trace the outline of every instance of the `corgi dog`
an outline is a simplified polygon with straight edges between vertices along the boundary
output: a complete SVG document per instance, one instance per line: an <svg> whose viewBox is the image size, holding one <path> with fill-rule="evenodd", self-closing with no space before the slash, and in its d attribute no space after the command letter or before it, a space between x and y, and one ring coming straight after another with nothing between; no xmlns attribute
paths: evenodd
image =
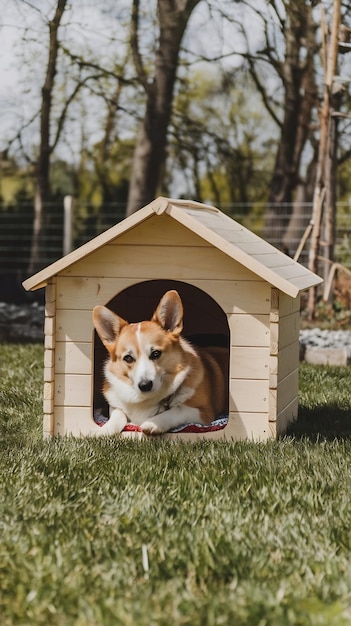
<svg viewBox="0 0 351 626"><path fill-rule="evenodd" d="M110 418L94 435L110 435L121 432L129 421L140 426L145 435L159 435L183 424L196 423L207 424L228 410L228 350L224 348L195 349L181 334L183 327L183 306L178 291L170 290L161 299L150 321L142 321L138 323L129 323L105 306L96 306L93 311L93 320L95 328L109 355L105 364L103 393L110 407Z"/></svg>

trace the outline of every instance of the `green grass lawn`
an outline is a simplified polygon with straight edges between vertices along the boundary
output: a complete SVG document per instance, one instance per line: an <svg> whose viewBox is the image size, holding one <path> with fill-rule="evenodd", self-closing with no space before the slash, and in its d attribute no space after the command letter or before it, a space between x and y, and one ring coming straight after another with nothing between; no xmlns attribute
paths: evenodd
<svg viewBox="0 0 351 626"><path fill-rule="evenodd" d="M268 444L207 442L186 445L167 442L136 442L114 438L91 440L64 438L43 441L41 434L42 347L37 345L1 345L0 356L0 626L26 625L31 626L135 626L172 625L209 626L231 625L276 626L302 625L343 626L351 623L351 441L347 437L351 430L351 369L301 367L300 418L289 437Z"/></svg>

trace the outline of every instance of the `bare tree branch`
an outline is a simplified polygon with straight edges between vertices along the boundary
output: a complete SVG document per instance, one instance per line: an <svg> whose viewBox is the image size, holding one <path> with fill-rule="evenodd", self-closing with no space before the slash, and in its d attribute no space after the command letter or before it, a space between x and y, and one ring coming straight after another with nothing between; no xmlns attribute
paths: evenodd
<svg viewBox="0 0 351 626"><path fill-rule="evenodd" d="M55 138L51 143L50 148L50 154L53 152L57 145L60 138L68 110L71 104L74 100L83 86L84 86L91 80L95 80L101 77L101 75L96 75L94 76L89 76L85 78L78 82L70 95L66 99L60 116L58 120L56 129Z"/></svg>
<svg viewBox="0 0 351 626"><path fill-rule="evenodd" d="M117 73L102 66L97 63L87 61L76 55L72 53L65 47L61 45L61 49L68 58L81 69L86 68L92 69L101 73L101 75L108 76L117 80L126 85L134 85L137 81L134 79L126 79L123 73Z"/></svg>
<svg viewBox="0 0 351 626"><path fill-rule="evenodd" d="M146 93L150 94L151 90L151 85L149 82L148 78L139 49L139 10L140 0L133 0L132 6L131 21L130 42L133 60L134 64L140 84L142 85Z"/></svg>
<svg viewBox="0 0 351 626"><path fill-rule="evenodd" d="M14 137L9 140L7 144L7 149L10 149L12 145L18 141L23 155L27 162L34 166L35 161L29 156L24 147L22 139L22 135L23 131L31 125L38 117L40 112L36 111L32 117L21 127Z"/></svg>

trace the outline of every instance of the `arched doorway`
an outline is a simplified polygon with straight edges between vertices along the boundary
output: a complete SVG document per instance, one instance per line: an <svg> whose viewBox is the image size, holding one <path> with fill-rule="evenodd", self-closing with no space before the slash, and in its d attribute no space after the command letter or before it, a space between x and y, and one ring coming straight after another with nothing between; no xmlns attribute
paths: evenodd
<svg viewBox="0 0 351 626"><path fill-rule="evenodd" d="M180 281L164 279L145 281L132 285L114 296L106 305L110 309L131 323L151 319L159 301L166 291L173 289L177 290L182 300L184 309L184 321L183 336L195 346L203 347L210 346L218 346L230 349L230 332L226 314L217 302L203 290L188 283ZM108 412L108 407L102 393L104 363L107 353L96 332L94 332L94 412L98 411L107 416ZM227 377L229 387L229 367Z"/></svg>

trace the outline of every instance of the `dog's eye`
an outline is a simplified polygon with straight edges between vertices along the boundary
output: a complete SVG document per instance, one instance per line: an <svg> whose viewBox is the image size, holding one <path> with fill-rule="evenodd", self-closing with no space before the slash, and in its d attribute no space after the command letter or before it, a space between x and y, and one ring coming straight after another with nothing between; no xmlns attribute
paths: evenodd
<svg viewBox="0 0 351 626"><path fill-rule="evenodd" d="M152 360L156 360L160 358L161 354L161 351L159 350L153 350L150 355L150 359Z"/></svg>
<svg viewBox="0 0 351 626"><path fill-rule="evenodd" d="M134 359L130 354L126 354L123 358L123 360L129 364L131 364L134 360Z"/></svg>

